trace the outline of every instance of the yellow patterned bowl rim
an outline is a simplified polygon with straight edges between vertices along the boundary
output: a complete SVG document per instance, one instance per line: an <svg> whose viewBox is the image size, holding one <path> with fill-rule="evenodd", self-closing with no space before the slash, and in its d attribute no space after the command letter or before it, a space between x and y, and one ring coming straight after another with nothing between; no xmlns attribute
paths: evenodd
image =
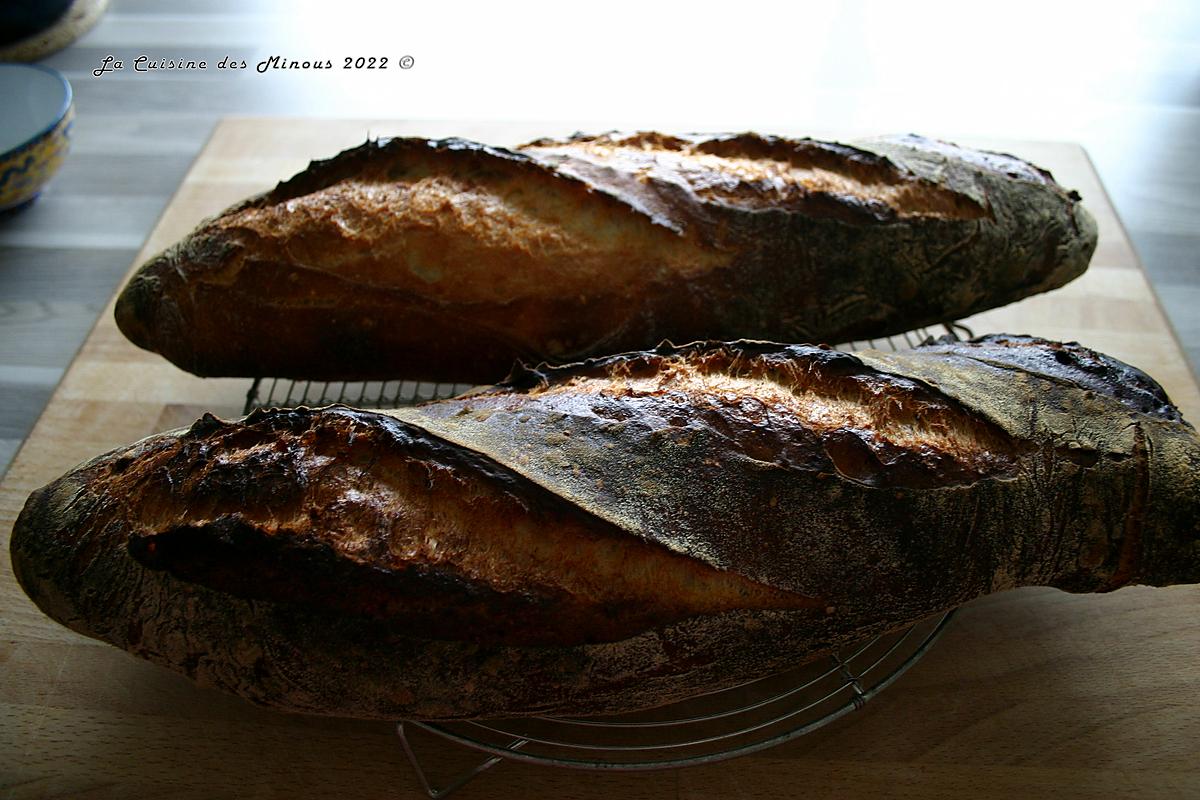
<svg viewBox="0 0 1200 800"><path fill-rule="evenodd" d="M55 140L68 138L68 131L74 118L73 103L73 89L67 79L58 70L38 64L4 64L3 67L16 67L39 70L56 78L63 88L63 98L52 122L20 144L0 154L0 210L17 206L36 196L44 184L57 170L65 156L66 143ZM34 152L34 162L30 165L33 172L40 173L37 180L20 188L7 185L12 163L39 149L45 149L42 153Z"/></svg>

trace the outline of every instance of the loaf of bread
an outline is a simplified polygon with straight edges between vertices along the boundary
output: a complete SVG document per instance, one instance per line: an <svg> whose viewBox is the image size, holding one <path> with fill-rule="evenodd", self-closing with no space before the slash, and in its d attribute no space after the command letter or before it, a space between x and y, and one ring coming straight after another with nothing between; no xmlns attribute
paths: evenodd
<svg viewBox="0 0 1200 800"><path fill-rule="evenodd" d="M1096 225L1073 192L1062 190L1048 173L1011 156L977 151L912 136L839 144L755 135L677 136L641 132L538 141L510 150L459 140L392 139L371 142L327 160L201 224L192 234L143 266L119 296L115 320L129 340L200 376L263 376L328 380L415 379L479 384L500 381L516 360L559 363L655 346L661 341L752 339L829 343L872 338L951 320L1060 286L1084 272L1096 244Z"/></svg>
<svg viewBox="0 0 1200 800"><path fill-rule="evenodd" d="M780 670L857 639L903 626L986 593L1033 584L1097 593L1132 583L1200 582L1198 438L1153 381L1135 369L1074 344L1001 336L889 354L748 342L666 346L563 367L522 371L506 383L450 400L381 413L339 407L260 411L233 423L207 416L188 429L157 435L86 463L32 495L16 523L11 546L15 572L26 592L51 617L78 631L261 704L299 712L379 718L446 718L539 713L602 713L652 706Z"/></svg>

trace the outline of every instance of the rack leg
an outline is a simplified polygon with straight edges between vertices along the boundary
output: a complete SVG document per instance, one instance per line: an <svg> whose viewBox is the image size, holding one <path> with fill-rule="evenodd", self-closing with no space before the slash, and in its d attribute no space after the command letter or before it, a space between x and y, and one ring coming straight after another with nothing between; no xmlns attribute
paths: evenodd
<svg viewBox="0 0 1200 800"><path fill-rule="evenodd" d="M498 756L491 756L461 773L443 787L435 787L431 785L428 775L416 755L406 731L405 722L397 722L397 733L404 751L413 769L424 792L433 800L439 800L451 794L481 774L504 760ZM517 740L510 745L510 749L517 749L526 743L522 740Z"/></svg>

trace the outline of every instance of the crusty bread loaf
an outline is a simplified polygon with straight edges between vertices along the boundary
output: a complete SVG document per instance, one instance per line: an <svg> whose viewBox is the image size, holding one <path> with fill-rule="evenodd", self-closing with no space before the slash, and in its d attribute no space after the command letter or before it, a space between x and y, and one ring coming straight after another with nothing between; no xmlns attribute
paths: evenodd
<svg viewBox="0 0 1200 800"><path fill-rule="evenodd" d="M411 378L479 384L502 379L515 360L561 362L656 346L657 342L748 338L795 342L834 342L872 338L964 316L1062 285L1084 271L1096 244L1096 226L1073 192L1063 191L1047 173L1018 159L911 136L841 144L753 135L682 136L642 133L541 140L510 150L459 140L390 139L369 143L318 163L266 193L223 212L141 268L117 300L116 322L130 340L201 376L271 376L330 380Z"/></svg>
<svg viewBox="0 0 1200 800"><path fill-rule="evenodd" d="M990 592L1036 583L1074 591L1107 591L1135 581L1157 585L1200 580L1197 477L1200 442L1152 379L1082 347L1018 337L995 337L890 354L747 342L658 348L570 366L524 371L505 384L450 400L383 413L340 408L261 411L234 423L206 417L187 430L158 435L85 464L31 496L14 529L11 558L22 587L46 613L74 629L262 704L295 711L368 717L461 717L549 712L592 713L651 706L781 669L859 637L896 628Z"/></svg>

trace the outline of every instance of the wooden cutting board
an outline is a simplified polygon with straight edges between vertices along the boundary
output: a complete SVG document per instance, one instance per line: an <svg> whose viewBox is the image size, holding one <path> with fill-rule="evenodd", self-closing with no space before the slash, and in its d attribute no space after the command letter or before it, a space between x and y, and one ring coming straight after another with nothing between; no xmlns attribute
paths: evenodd
<svg viewBox="0 0 1200 800"><path fill-rule="evenodd" d="M1200 587L1127 588L1106 596L1075 596L1048 589L1026 589L981 599L962 609L932 652L867 706L814 733L769 751L716 765L637 775L585 773L505 762L462 789L459 796L592 798L773 796L836 797L1200 797ZM29 492L93 455L158 431L190 423L204 411L237 416L250 382L195 378L125 342L112 322L110 305L92 331L0 487L0 784L5 798L50 797L419 797L421 792L390 724L293 716L256 708L70 632L42 616L25 597L12 577L7 544L12 525ZM966 320L976 332L1002 331L1076 340L1137 365L1159 380L1189 419L1200 419L1200 392L1083 149L1071 144L975 141L967 143L1008 151L1050 168L1062 184L1078 189L1100 224L1100 244L1088 274L1061 290ZM233 119L219 125L145 245L137 263L186 234L200 219L370 135L462 135L500 144L571 131L574 126ZM449 745L426 738L416 742L435 777L471 760Z"/></svg>

